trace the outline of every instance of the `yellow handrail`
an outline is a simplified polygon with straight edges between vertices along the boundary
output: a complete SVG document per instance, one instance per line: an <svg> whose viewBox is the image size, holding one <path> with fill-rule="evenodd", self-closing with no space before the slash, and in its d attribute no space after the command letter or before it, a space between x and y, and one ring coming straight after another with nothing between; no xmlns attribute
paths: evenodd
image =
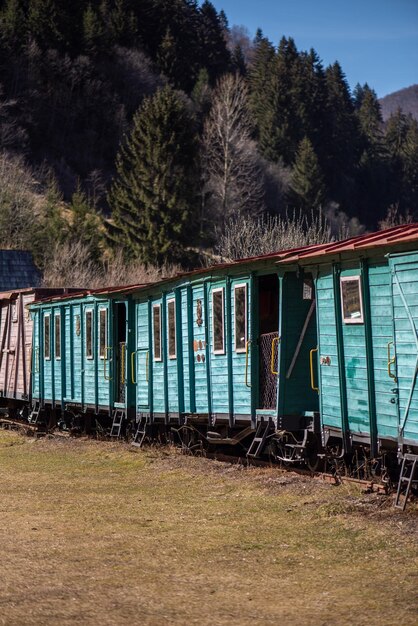
<svg viewBox="0 0 418 626"><path fill-rule="evenodd" d="M274 375L279 375L279 372L274 370L274 364L275 350L274 348L276 343L278 344L280 340L280 337L276 337L274 338L273 338L271 346L271 373Z"/></svg>
<svg viewBox="0 0 418 626"><path fill-rule="evenodd" d="M106 364L108 360L108 352L111 351L112 351L112 347L108 346L105 347L103 363L104 367L103 376L104 374L104 379L109 381L113 379L112 378L107 376Z"/></svg>
<svg viewBox="0 0 418 626"><path fill-rule="evenodd" d="M247 340L249 341L246 341L245 352L245 385L250 388L251 388L251 384L248 384L248 371L249 351L249 347L251 343L251 340Z"/></svg>
<svg viewBox="0 0 418 626"><path fill-rule="evenodd" d="M147 351L146 354L146 381L148 384L149 380L149 351Z"/></svg>
<svg viewBox="0 0 418 626"><path fill-rule="evenodd" d="M126 344L122 344L121 349L121 384L125 384L126 383L125 370L125 360L126 348Z"/></svg>
<svg viewBox="0 0 418 626"><path fill-rule="evenodd" d="M310 370L311 388L319 394L320 391L318 387L315 386L314 378L313 359L313 354L314 352L318 352L318 345L317 347L311 350L310 353Z"/></svg>
<svg viewBox="0 0 418 626"><path fill-rule="evenodd" d="M134 356L135 356L137 351L133 351L131 354L131 378L132 384L136 384L135 375L135 367Z"/></svg>
<svg viewBox="0 0 418 626"><path fill-rule="evenodd" d="M391 369L391 365L396 363L396 354L391 360L390 353L390 346L393 345L393 341L390 341L387 345L388 361L387 365L388 369L388 376L394 380L394 382L397 382L397 378L395 374L392 374Z"/></svg>

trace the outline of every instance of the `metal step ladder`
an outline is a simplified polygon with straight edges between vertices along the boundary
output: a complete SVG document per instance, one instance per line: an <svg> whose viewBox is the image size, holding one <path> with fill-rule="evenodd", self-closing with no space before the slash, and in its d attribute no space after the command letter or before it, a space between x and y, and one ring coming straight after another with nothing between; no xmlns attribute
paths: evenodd
<svg viewBox="0 0 418 626"><path fill-rule="evenodd" d="M28 418L28 422L31 424L37 424L38 422L41 411L40 403L36 402L34 406L32 407L31 412Z"/></svg>
<svg viewBox="0 0 418 626"><path fill-rule="evenodd" d="M254 438L251 443L246 455L248 457L254 458L258 458L261 454L263 450L271 425L271 421L269 418L266 422L262 419L258 424L256 432Z"/></svg>
<svg viewBox="0 0 418 626"><path fill-rule="evenodd" d="M144 417L139 420L136 431L134 437L132 441L132 445L141 448L147 435L147 421L145 417Z"/></svg>
<svg viewBox="0 0 418 626"><path fill-rule="evenodd" d="M110 432L110 437L119 438L121 433L122 428L125 418L125 410L121 409L115 409L113 413L113 420Z"/></svg>
<svg viewBox="0 0 418 626"><path fill-rule="evenodd" d="M396 497L394 506L402 510L405 510L412 484L418 464L418 457L414 455L405 455L402 461L402 465L398 485Z"/></svg>

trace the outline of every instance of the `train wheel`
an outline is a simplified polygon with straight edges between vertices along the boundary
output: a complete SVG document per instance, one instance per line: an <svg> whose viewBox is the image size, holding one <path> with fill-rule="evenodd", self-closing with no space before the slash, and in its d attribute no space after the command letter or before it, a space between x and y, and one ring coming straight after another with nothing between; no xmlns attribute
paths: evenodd
<svg viewBox="0 0 418 626"><path fill-rule="evenodd" d="M308 443L305 455L305 463L310 471L314 472L318 470L320 460L319 453L320 448L317 436L313 433L309 435Z"/></svg>

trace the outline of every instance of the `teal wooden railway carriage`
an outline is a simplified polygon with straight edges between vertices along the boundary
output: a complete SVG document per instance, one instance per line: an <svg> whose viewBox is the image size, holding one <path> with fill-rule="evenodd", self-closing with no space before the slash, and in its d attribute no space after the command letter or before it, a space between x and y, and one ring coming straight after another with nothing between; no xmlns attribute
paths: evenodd
<svg viewBox="0 0 418 626"><path fill-rule="evenodd" d="M288 463L303 462L314 468L319 454L337 464L343 462L361 477L374 473L384 474L397 466L397 455L413 464L418 454L418 392L416 383L418 358L418 225L408 225L342 242L287 251L192 272L150 285L85 292L69 297L52 298L34 303L33 396L37 409L68 422L72 415L90 425L92 418L105 426L108 419L111 435L119 435L126 422L134 425L136 443L158 432L174 432L189 446L200 440L207 445L239 450L256 457L266 455Z"/></svg>

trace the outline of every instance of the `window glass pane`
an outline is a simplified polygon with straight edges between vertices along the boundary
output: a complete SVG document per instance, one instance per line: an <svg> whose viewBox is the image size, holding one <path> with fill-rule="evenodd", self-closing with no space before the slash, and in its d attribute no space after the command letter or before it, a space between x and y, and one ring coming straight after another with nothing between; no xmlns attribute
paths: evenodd
<svg viewBox="0 0 418 626"><path fill-rule="evenodd" d="M160 305L153 306L153 319L154 355L154 360L161 360L161 332L160 309Z"/></svg>
<svg viewBox="0 0 418 626"><path fill-rule="evenodd" d="M246 340L246 286L241 286L234 289L235 295L235 348L237 351L241 350L245 350Z"/></svg>
<svg viewBox="0 0 418 626"><path fill-rule="evenodd" d="M213 312L213 332L214 348L214 352L224 352L224 331L223 308L223 290L224 289L212 292Z"/></svg>
<svg viewBox="0 0 418 626"><path fill-rule="evenodd" d="M105 357L106 345L107 327L106 329L107 323L107 310L101 309L99 315L99 353L100 357Z"/></svg>
<svg viewBox="0 0 418 626"><path fill-rule="evenodd" d="M343 315L344 321L354 321L363 322L363 317L361 304L360 287L360 280L356 278L349 280L341 280L341 287L342 295Z"/></svg>
<svg viewBox="0 0 418 626"><path fill-rule="evenodd" d="M176 330L175 321L175 301L168 301L168 339L169 357L174 358L176 357L176 339L175 334Z"/></svg>
<svg viewBox="0 0 418 626"><path fill-rule="evenodd" d="M46 359L50 359L50 316L49 314L44 316L44 358Z"/></svg>
<svg viewBox="0 0 418 626"><path fill-rule="evenodd" d="M61 329L61 317L60 315L56 315L54 319L55 319L55 358L60 360L61 356L61 335L60 337Z"/></svg>
<svg viewBox="0 0 418 626"><path fill-rule="evenodd" d="M88 310L86 313L86 358L93 358L93 326L92 322L93 312Z"/></svg>

